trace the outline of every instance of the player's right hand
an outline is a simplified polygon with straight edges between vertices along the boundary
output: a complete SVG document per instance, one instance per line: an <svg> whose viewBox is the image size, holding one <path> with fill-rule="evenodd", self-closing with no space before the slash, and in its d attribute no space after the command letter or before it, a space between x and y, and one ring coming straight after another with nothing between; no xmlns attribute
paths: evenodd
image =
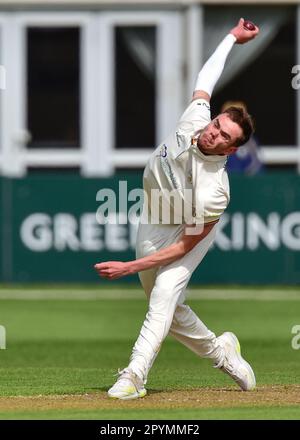
<svg viewBox="0 0 300 440"><path fill-rule="evenodd" d="M236 44L243 44L253 39L257 36L259 32L259 28L255 25L255 30L251 31L244 28L243 23L244 25L244 20L245 19L241 18L238 23L230 32L232 34L236 37Z"/></svg>

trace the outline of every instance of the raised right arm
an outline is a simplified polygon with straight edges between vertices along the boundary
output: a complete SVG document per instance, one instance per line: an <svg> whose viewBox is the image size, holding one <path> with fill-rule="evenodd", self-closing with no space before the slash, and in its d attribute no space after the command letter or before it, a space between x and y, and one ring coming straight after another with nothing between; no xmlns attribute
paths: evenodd
<svg viewBox="0 0 300 440"><path fill-rule="evenodd" d="M195 89L193 95L193 100L202 98L209 102L214 88L222 73L225 65L226 60L234 44L243 44L253 39L260 32L257 26L254 31L246 30L243 26L245 19L241 18L238 23L222 41L211 56L204 65L199 74L196 83Z"/></svg>

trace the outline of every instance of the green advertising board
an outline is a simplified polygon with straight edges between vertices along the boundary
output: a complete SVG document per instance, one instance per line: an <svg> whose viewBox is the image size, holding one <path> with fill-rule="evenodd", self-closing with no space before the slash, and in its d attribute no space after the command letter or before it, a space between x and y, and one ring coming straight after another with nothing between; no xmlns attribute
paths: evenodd
<svg viewBox="0 0 300 440"><path fill-rule="evenodd" d="M10 282L95 282L101 282L94 271L93 266L96 262L111 260L126 260L134 258L136 224L98 224L96 216L100 203L96 198L98 191L102 189L113 190L116 195L116 213L123 212L123 217L127 219L127 212L137 199L130 197L131 191L141 187L142 173L128 173L108 179L84 179L77 176L31 176L24 179L0 179L1 233L1 281ZM296 175L275 173L253 177L231 176L231 202L219 225L219 231L214 245L192 277L193 283L280 284L295 284L300 282L300 178ZM126 188L119 197L119 181L125 182ZM137 276L125 278L121 282L137 280Z"/></svg>
<svg viewBox="0 0 300 440"><path fill-rule="evenodd" d="M3 189L2 182L3 182L1 176L0 179L0 235L0 241L1 245L0 254L0 280L4 279L3 278L3 260L4 252L3 233L3 212L2 193Z"/></svg>

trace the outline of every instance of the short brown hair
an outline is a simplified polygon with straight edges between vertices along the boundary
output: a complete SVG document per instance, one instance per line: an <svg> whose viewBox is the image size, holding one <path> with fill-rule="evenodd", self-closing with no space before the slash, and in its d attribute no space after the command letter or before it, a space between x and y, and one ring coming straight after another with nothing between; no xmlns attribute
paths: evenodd
<svg viewBox="0 0 300 440"><path fill-rule="evenodd" d="M236 146L239 147L247 142L254 131L254 120L244 107L240 106L230 106L225 109L222 113L227 114L232 121L238 124L241 128L243 132L243 136L237 139Z"/></svg>

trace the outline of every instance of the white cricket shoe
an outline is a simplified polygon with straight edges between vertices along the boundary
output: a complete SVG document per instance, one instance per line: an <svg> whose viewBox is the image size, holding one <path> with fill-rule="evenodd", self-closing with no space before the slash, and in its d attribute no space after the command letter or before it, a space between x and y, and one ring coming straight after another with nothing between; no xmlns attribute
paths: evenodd
<svg viewBox="0 0 300 440"><path fill-rule="evenodd" d="M250 365L242 358L241 354L241 350L239 342L236 336L231 332L226 332L217 338L217 340L224 349L225 353L225 358L222 364L215 365L215 368L219 368L226 373L240 386L243 391L248 391L254 389L256 385L256 381L254 373Z"/></svg>
<svg viewBox="0 0 300 440"><path fill-rule="evenodd" d="M139 398L144 397L147 393L146 389L144 388L144 384L142 380L134 373L130 369L126 368L118 372L119 377L115 384L108 390L108 396L112 398L126 400Z"/></svg>

